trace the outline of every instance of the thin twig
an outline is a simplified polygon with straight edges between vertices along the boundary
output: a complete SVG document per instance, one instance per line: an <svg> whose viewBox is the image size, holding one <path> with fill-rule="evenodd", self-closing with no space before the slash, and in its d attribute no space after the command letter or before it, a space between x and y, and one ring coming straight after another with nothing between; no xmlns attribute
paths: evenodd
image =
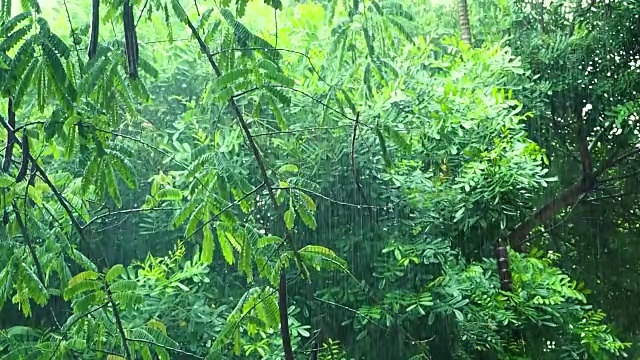
<svg viewBox="0 0 640 360"><path fill-rule="evenodd" d="M138 342L147 344L155 346L180 354L189 356L198 359L204 359L204 357L202 357L196 354L183 350L169 346L145 339L135 338L127 338L128 341L134 342Z"/></svg>
<svg viewBox="0 0 640 360"><path fill-rule="evenodd" d="M302 132L306 132L323 130L332 130L342 128L350 125L338 125L336 126L312 127L308 128L288 130L282 131L276 131L254 134L253 135L254 138L264 136L268 136L286 134L294 134Z"/></svg>
<svg viewBox="0 0 640 360"><path fill-rule="evenodd" d="M335 85L329 84L322 76L318 71L314 65L310 56L302 52L290 49L283 48L279 48L278 49L276 45L274 48L256 47L238 47L221 49L217 51L212 53L212 56L216 56L222 53L230 52L243 51L247 51L268 50L273 51L288 52L294 54L299 55L306 58L314 74L317 75L319 80L324 83L331 88L335 87Z"/></svg>
<svg viewBox="0 0 640 360"><path fill-rule="evenodd" d="M350 155L352 171L353 176L357 191L361 197L363 201L367 204L367 200L364 194L363 186L362 186L357 168L355 156L356 148L357 131L359 123L360 113L356 111L356 115L354 123L353 132L351 143L351 151Z"/></svg>
<svg viewBox="0 0 640 360"><path fill-rule="evenodd" d="M72 40L76 54L78 59L78 65L82 64L80 53L77 44L77 40L75 31L68 8L66 1L67 0L63 0L63 4L66 12L68 23L69 21L71 36L72 34ZM77 86L77 83L75 83L74 86ZM75 76L74 78L74 83L75 81Z"/></svg>
<svg viewBox="0 0 640 360"><path fill-rule="evenodd" d="M140 212L161 211L169 211L182 209L177 207L172 207L170 208L136 208L120 210L106 213L98 215L88 221L83 227L84 230L94 222L101 219L106 217Z"/></svg>
<svg viewBox="0 0 640 360"><path fill-rule="evenodd" d="M613 182L626 179L640 174L640 170L637 170L630 173L614 177L604 179L599 181L602 185L602 183Z"/></svg>
<svg viewBox="0 0 640 360"><path fill-rule="evenodd" d="M145 10L149 3L149 0L145 0L145 3L144 3L139 15L135 23L135 27L138 27L139 21L140 23L141 18L143 15Z"/></svg>
<svg viewBox="0 0 640 360"><path fill-rule="evenodd" d="M375 208L379 209L381 208L385 208L384 206L368 205L363 205L345 202L344 202L330 198L327 196L309 189L299 187L291 186L286 187L274 187L274 189L279 190L291 190L291 189L300 191L308 193L323 199L332 203L344 206L360 208Z"/></svg>
<svg viewBox="0 0 640 360"><path fill-rule="evenodd" d="M74 325L80 320L105 307L109 303L105 303L90 310L86 312L80 316L76 318L69 324L65 324L65 328L61 329L62 332L60 337L57 342L56 346L53 350L48 360L52 360L55 356L58 350L61 345L63 340L65 340L66 336L66 330ZM118 355L120 354L115 354Z"/></svg>

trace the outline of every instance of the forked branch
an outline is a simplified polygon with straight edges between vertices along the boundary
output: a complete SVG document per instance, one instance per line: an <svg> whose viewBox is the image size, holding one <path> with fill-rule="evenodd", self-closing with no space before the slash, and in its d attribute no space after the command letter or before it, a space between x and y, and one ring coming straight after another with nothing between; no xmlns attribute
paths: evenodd
<svg viewBox="0 0 640 360"><path fill-rule="evenodd" d="M531 231L538 225L545 224L552 220L559 212L568 207L575 205L582 197L595 189L599 178L608 170L616 166L623 161L639 153L640 153L640 148L636 147L620 155L618 151L613 151L595 170L592 161L591 151L595 144L595 140L589 145L587 141L585 126L581 108L575 114L577 118L579 126L578 133L578 146L581 157L582 169L582 176L577 182L562 191L547 203L536 211L527 219L521 223L512 231L507 235L507 239L512 249L519 252L523 251L523 245Z"/></svg>

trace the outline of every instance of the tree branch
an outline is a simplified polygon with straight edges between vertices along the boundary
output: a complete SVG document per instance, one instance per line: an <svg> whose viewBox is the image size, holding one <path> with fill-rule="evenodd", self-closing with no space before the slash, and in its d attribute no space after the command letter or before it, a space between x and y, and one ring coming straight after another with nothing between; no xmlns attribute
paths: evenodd
<svg viewBox="0 0 640 360"><path fill-rule="evenodd" d="M29 156L30 159L37 172L52 192L62 207L72 223L73 226L83 242L87 243L87 239L83 232L83 229L79 222L75 217L72 211L68 205L63 195L58 191L56 187L51 181L42 167L37 162L30 153ZM22 141L16 136L13 128L5 121L4 117L0 116L0 122L5 129L10 133L13 138L13 142L22 148Z"/></svg>
<svg viewBox="0 0 640 360"><path fill-rule="evenodd" d="M278 303L279 307L279 314L281 326L281 333L282 343L284 351L284 360L294 360L294 358L291 341L288 318L287 293L286 275L284 267L280 273L278 295L279 293L279 299Z"/></svg>
<svg viewBox="0 0 640 360"><path fill-rule="evenodd" d="M126 214L142 212L159 211L167 211L178 210L182 208L172 207L170 208L135 208L127 209L104 213L96 216L88 221L83 227L83 230L89 226L94 222L106 217Z"/></svg>
<svg viewBox="0 0 640 360"><path fill-rule="evenodd" d="M105 279L104 285L107 298L111 306L114 317L117 330L121 338L126 357L126 360L132 360L131 352L127 343L127 339L123 325L121 319L117 303L114 301L110 287L110 283L109 285Z"/></svg>
<svg viewBox="0 0 640 360"><path fill-rule="evenodd" d="M616 166L626 159L640 152L640 148L635 147L618 156L617 151L613 151L611 155L605 160L600 165L591 175L591 179L585 178L584 174L580 180L561 192L549 202L539 209L530 217L519 225L507 235L508 242L515 251L522 252L522 246L530 232L538 225L548 223L557 214L562 210L577 203L583 196L595 189L597 183L597 179L601 176L608 170Z"/></svg>
<svg viewBox="0 0 640 360"><path fill-rule="evenodd" d="M577 203L582 197L596 188L598 181L596 180L607 171L635 154L640 153L640 148L635 146L618 157L618 151L613 151L605 160L601 162L600 166L594 171L593 166L591 152L602 132L598 134L594 140L589 144L587 140L587 133L581 107L575 107L574 112L578 125L577 137L578 139L578 149L580 154L582 166L582 175L580 180L561 192L513 230L507 236L509 244L515 251L521 252L529 234L537 225L548 223L557 214L564 209Z"/></svg>
<svg viewBox="0 0 640 360"><path fill-rule="evenodd" d="M278 215L279 206L275 194L271 180L268 175L266 167L261 153L252 135L248 125L244 118L244 116L238 107L233 97L229 97L228 102L244 133L249 146L253 154L257 164L266 189L275 211ZM196 39L202 51L206 56L208 61L216 76L220 77L222 74L209 48L203 40L197 29L186 15L183 9L186 24ZM302 259L297 249L291 232L285 224L284 227L286 234L290 241L288 242L300 270L304 279L309 278L305 272Z"/></svg>

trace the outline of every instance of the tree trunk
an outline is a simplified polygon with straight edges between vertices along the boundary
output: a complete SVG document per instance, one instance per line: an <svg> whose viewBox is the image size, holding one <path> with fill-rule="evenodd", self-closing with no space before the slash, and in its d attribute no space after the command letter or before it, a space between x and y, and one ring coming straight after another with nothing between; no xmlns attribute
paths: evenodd
<svg viewBox="0 0 640 360"><path fill-rule="evenodd" d="M459 0L459 18L461 30L461 36L463 41L469 45L471 45L471 32L469 23L468 6L467 0Z"/></svg>

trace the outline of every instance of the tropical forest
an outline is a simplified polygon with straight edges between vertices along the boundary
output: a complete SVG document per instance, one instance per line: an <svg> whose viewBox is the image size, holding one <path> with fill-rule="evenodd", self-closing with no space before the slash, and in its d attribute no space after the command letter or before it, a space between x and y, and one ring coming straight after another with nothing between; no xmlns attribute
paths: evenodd
<svg viewBox="0 0 640 360"><path fill-rule="evenodd" d="M5 360L198 360L491 360L640 359L640 0L0 0L0 359Z"/></svg>

